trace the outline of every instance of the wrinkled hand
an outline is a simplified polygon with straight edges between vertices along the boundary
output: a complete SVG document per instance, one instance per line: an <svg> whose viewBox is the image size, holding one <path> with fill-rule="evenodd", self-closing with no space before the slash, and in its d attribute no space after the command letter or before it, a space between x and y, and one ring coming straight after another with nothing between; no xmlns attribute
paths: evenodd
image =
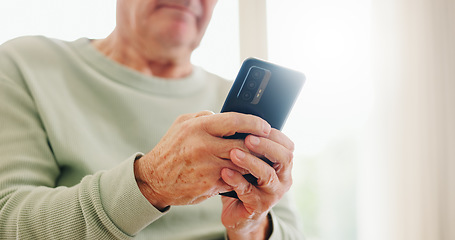
<svg viewBox="0 0 455 240"><path fill-rule="evenodd" d="M200 113L181 115L174 123L156 146L148 153L136 161L134 167L136 180L143 195L157 208L162 210L171 205L186 205L198 203L221 192L231 191L233 188L225 183L221 178L221 169L226 168L233 169L239 172L246 173L242 168L237 166L228 160L233 149L241 149L248 152L243 140L225 139L221 137L232 135L236 132L249 133L264 137L268 136L271 130L270 125L259 117L237 113L230 113L214 114L208 111L204 111Z"/></svg>
<svg viewBox="0 0 455 240"><path fill-rule="evenodd" d="M285 135L276 129L273 129L268 137L255 136L251 135L247 136L245 140L245 144L249 151L241 149L233 149L230 154L230 158L235 165L246 170L258 179L258 183L256 186L250 183L242 176L242 172L228 167L222 170L222 179L236 191L239 199L224 197L222 199L223 204L222 221L227 230L228 235L230 239L267 239L271 232L271 227L267 216L270 210L283 196L288 191L292 184L292 178L291 174L294 145L292 141ZM273 168L259 158L264 157L274 162Z"/></svg>

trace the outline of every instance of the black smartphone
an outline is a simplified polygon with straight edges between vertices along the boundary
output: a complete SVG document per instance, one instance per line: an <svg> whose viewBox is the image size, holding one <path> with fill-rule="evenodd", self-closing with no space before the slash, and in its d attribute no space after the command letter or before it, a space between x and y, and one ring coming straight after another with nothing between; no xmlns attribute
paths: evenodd
<svg viewBox="0 0 455 240"><path fill-rule="evenodd" d="M286 68L263 60L253 58L249 58L244 61L227 97L222 108L221 112L236 112L255 115L260 117L268 122L272 128L281 130L298 96L305 81L305 75L297 71ZM244 139L248 134L242 133L236 133L235 135L227 137L233 139ZM257 179L250 174L244 175L244 177L253 184L257 184ZM230 192L222 193L220 195L238 198L236 192L232 191ZM263 157L263 160L272 166L274 163Z"/></svg>

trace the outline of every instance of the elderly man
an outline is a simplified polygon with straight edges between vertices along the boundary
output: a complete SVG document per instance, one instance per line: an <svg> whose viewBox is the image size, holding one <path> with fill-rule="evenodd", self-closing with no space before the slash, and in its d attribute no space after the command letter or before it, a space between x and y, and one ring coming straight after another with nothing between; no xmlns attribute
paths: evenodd
<svg viewBox="0 0 455 240"><path fill-rule="evenodd" d="M216 0L117 0L117 26L106 39L94 40L82 38L71 43L43 37L23 37L5 43L0 49L0 238L41 239L126 239L134 237L138 239L243 239L291 239L302 238L286 193L291 185L291 174L293 143L283 134L258 117L235 113L214 114L208 110L216 111L220 109L231 83L192 65L190 55L200 42L216 5ZM258 185L252 185L241 176L249 172L258 178ZM237 132L250 133L245 140L224 139ZM218 196L218 193L235 190L240 199ZM263 155L275 163L272 168L259 159Z"/></svg>

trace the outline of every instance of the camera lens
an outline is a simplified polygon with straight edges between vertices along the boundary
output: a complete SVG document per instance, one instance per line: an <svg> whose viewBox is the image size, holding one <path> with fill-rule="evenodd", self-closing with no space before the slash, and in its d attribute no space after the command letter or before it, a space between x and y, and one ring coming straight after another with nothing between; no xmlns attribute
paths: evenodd
<svg viewBox="0 0 455 240"><path fill-rule="evenodd" d="M258 80L262 78L264 73L263 72L262 70L258 69L253 69L251 73L252 78L256 80Z"/></svg>
<svg viewBox="0 0 455 240"><path fill-rule="evenodd" d="M256 87L257 83L254 81L250 81L251 82L248 82L247 86L249 87L247 88L254 89Z"/></svg>
<svg viewBox="0 0 455 240"><path fill-rule="evenodd" d="M242 100L246 101L250 101L251 100L253 96L251 92L247 91L246 91L244 92L243 92L241 96L242 96Z"/></svg>

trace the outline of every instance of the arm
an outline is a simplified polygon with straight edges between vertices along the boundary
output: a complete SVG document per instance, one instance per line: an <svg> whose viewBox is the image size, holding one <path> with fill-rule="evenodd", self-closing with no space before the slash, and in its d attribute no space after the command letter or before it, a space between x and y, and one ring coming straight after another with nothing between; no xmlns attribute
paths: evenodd
<svg viewBox="0 0 455 240"><path fill-rule="evenodd" d="M47 239L57 238L70 239L128 239L162 214L150 205L140 192L135 182L133 169L134 155L114 169L85 177L80 183L72 187L59 187L55 185L60 173L60 168L53 156L52 150L48 143L46 133L41 123L40 117L32 98L25 87L0 73L0 238ZM147 217L137 218L138 213L148 213ZM122 196L130 196L129 205ZM134 217L134 223L124 223Z"/></svg>

